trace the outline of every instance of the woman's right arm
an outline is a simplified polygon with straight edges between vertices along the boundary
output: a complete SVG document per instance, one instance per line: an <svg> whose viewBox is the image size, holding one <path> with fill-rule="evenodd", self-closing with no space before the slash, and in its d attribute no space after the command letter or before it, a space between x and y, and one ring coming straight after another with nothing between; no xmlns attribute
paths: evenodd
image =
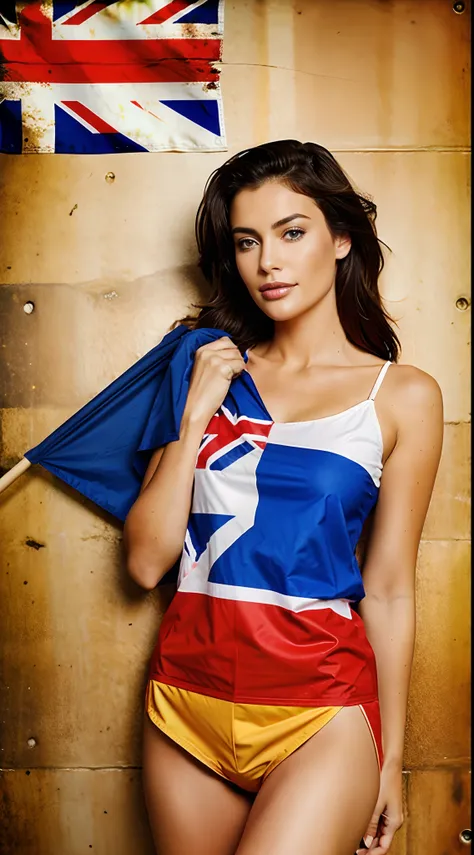
<svg viewBox="0 0 474 855"><path fill-rule="evenodd" d="M239 351L229 338L225 337L199 348L196 354L186 405L181 423L179 439L154 452L146 472L139 495L129 512L124 525L123 540L129 574L142 587L151 590L174 564L181 554L191 506L196 460L201 440L209 420L218 409L226 395L231 381L245 366Z"/></svg>
<svg viewBox="0 0 474 855"><path fill-rule="evenodd" d="M123 541L127 559L127 569L132 578L141 586L150 590L154 588L180 555L185 535L191 503L196 458L205 426L188 420L182 423L179 440L171 442L154 453L147 470L139 496L130 510L124 525Z"/></svg>

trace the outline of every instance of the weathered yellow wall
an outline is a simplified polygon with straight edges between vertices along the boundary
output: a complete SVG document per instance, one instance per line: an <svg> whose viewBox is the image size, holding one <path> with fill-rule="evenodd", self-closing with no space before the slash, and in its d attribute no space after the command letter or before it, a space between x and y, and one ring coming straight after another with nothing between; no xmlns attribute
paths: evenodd
<svg viewBox="0 0 474 855"><path fill-rule="evenodd" d="M381 281L388 308L399 321L404 360L432 373L441 385L445 398L446 436L441 468L420 551L418 575L418 639L409 713L405 782L408 818L393 848L393 855L444 855L467 851L457 837L468 824L468 596L469 312L458 302L469 286L469 67L469 9L457 16L448 0L226 0L222 82L229 149L227 153L0 157L1 226L0 267L2 336L2 468L6 468L152 346L198 294L193 237L193 218L207 175L233 152L267 140L287 137L317 141L332 150L360 188L372 194L379 205L379 234L393 248ZM91 850L98 855L150 855L152 850L140 793L140 719L146 666L171 589L142 594L127 578L120 564L120 528L106 515L42 471L29 471L0 498L2 558L1 585L2 732L0 789L3 803L0 849L3 855L78 855ZM22 304L33 300L35 313L26 316Z"/></svg>

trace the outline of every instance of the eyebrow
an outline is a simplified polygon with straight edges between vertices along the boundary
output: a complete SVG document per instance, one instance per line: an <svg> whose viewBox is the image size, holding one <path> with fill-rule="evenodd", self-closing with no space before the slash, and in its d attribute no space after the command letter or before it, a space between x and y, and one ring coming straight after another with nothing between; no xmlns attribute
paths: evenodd
<svg viewBox="0 0 474 855"><path fill-rule="evenodd" d="M309 216L298 213L294 213L294 214L279 220L271 225L271 229L275 229L297 218L311 219ZM241 233L253 234L258 236L258 231L252 228L236 227L232 229L232 234Z"/></svg>

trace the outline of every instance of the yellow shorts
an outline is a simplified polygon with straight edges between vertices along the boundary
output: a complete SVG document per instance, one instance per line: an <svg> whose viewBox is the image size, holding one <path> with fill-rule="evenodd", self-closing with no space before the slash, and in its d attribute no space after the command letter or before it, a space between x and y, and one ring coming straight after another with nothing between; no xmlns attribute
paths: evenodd
<svg viewBox="0 0 474 855"><path fill-rule="evenodd" d="M234 703L155 681L149 680L146 694L146 711L154 724L191 754L224 778L249 792L257 792L269 774L278 764L319 730L337 714L341 707L311 707L266 705Z"/></svg>

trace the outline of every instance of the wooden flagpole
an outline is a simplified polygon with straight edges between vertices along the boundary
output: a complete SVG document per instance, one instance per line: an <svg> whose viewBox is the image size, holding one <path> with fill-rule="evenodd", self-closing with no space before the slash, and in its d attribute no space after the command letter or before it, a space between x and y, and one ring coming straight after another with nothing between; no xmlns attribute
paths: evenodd
<svg viewBox="0 0 474 855"><path fill-rule="evenodd" d="M19 477L22 473L28 469L31 465L30 461L23 457L20 461L4 474L0 479L0 493L4 490Z"/></svg>

